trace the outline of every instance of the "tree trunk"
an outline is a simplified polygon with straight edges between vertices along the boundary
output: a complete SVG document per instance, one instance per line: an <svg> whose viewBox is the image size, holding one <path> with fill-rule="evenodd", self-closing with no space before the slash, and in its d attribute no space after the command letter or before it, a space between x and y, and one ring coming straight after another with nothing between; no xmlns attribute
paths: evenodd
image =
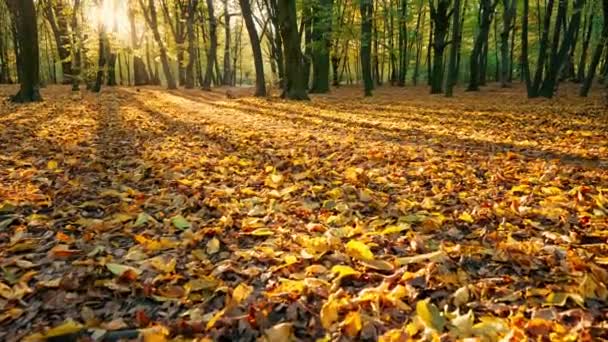
<svg viewBox="0 0 608 342"><path fill-rule="evenodd" d="M522 43L521 60L522 76L525 81L528 97L532 97L532 85L530 71L528 56L528 36L529 14L529 0L524 0L523 3L522 35L521 38Z"/></svg>
<svg viewBox="0 0 608 342"><path fill-rule="evenodd" d="M608 0L603 0L603 12L604 20L602 32L600 39L595 48L590 66L588 71L587 76L581 89L579 95L583 97L587 96L591 87L592 86L598 64L606 46L608 43Z"/></svg>
<svg viewBox="0 0 608 342"><path fill-rule="evenodd" d="M53 32L58 54L61 62L63 76L61 81L65 84L71 83L72 72L71 51L70 52L69 30L67 20L65 7L63 1L54 1L46 0L43 4L44 11L46 18L50 25Z"/></svg>
<svg viewBox="0 0 608 342"><path fill-rule="evenodd" d="M480 23L479 32L475 40L473 50L471 53L470 66L470 78L467 90L470 91L478 91L480 86L485 84L485 72L487 64L488 37L494 13L496 2L492 3L492 0L480 0Z"/></svg>
<svg viewBox="0 0 608 342"><path fill-rule="evenodd" d="M19 71L20 89L17 94L12 97L12 101L17 102L33 102L42 100L39 90L40 86L39 65L39 57L38 36L35 5L33 0L7 0L7 6L12 13L14 18L13 23L15 32L19 32L18 39L18 48L20 56L27 56L27 58L23 58L19 64L20 72Z"/></svg>
<svg viewBox="0 0 608 342"><path fill-rule="evenodd" d="M106 66L107 62L107 49L106 45L107 39L105 30L105 26L102 22L99 26L98 51L98 63L95 83L92 89L93 92L100 92L103 82L104 74L104 70Z"/></svg>
<svg viewBox="0 0 608 342"><path fill-rule="evenodd" d="M580 56L580 61L578 67L578 71L576 79L577 82L583 82L585 79L585 66L587 59L588 50L593 27L593 20L594 16L593 11L588 17L588 27L585 34L583 31L583 39L581 51ZM606 26L608 25L603 25Z"/></svg>
<svg viewBox="0 0 608 342"><path fill-rule="evenodd" d="M512 62L510 58L509 47L509 36L514 26L513 21L515 17L516 0L503 0L503 24L502 31L500 35L501 47L500 46L501 56L501 66L500 79L502 87L508 87L510 73L512 66Z"/></svg>
<svg viewBox="0 0 608 342"><path fill-rule="evenodd" d="M371 59L372 37L373 0L360 0L361 28L361 45L360 50L362 74L364 85L364 96L371 96L374 86L373 84Z"/></svg>
<svg viewBox="0 0 608 342"><path fill-rule="evenodd" d="M131 42L131 46L134 52L133 59L133 67L134 85L139 86L148 84L150 81L146 66L142 58L139 54L139 50L140 46L138 39L137 30L135 20L135 12L130 3L128 14L130 26Z"/></svg>
<svg viewBox="0 0 608 342"><path fill-rule="evenodd" d="M458 76L457 71L457 53L459 48L459 44L458 37L460 37L460 0L455 0L454 5L454 10L452 20L453 29L452 30L452 45L450 48L450 56L448 72L448 78L446 86L446 97L453 97L453 88L456 82Z"/></svg>
<svg viewBox="0 0 608 342"><path fill-rule="evenodd" d="M449 8L450 0L439 0L436 9L432 1L430 2L431 14L431 18L434 24L434 36L432 48L433 48L433 57L431 81L431 94L438 94L443 92L444 70L444 51L447 43L445 42L449 27Z"/></svg>
<svg viewBox="0 0 608 342"><path fill-rule="evenodd" d="M280 0L278 3L278 18L283 44L285 60L286 85L284 90L283 97L288 99L299 100L308 100L306 81L304 77L304 71L303 58L300 46L300 37L298 31L296 9L296 4L295 0Z"/></svg>
<svg viewBox="0 0 608 342"><path fill-rule="evenodd" d="M264 64L260 42L253 19L252 12L250 4L250 0L239 0L243 17L249 36L254 60L256 75L256 87L255 96L261 97L266 96L266 91L264 71Z"/></svg>
<svg viewBox="0 0 608 342"><path fill-rule="evenodd" d="M233 85L232 79L231 60L230 54L231 44L231 25L230 20L231 18L228 7L228 0L223 0L224 6L224 21L225 19L224 28L224 44L223 74L222 80L224 85L228 85L229 86Z"/></svg>
<svg viewBox="0 0 608 342"><path fill-rule="evenodd" d="M196 52L196 41L195 28L194 24L195 22L198 4L198 0L189 0L188 3L186 25L187 29L188 47L188 62L186 66L185 73L185 89L191 89L195 87L195 81L194 68L197 56Z"/></svg>
<svg viewBox="0 0 608 342"><path fill-rule="evenodd" d="M152 31L154 38L156 42L159 46L161 63L166 80L168 89L177 89L177 85L174 77L171 71L169 60L166 47L160 35L158 28L158 23L156 7L154 0L149 0L148 2L149 14L146 10L146 7L143 0L139 0L142 9L144 13L144 16L148 25Z"/></svg>
<svg viewBox="0 0 608 342"><path fill-rule="evenodd" d="M313 71L311 93L325 93L329 91L330 50L330 46L332 29L333 0L318 0L318 4L313 8L312 35L312 61Z"/></svg>
<svg viewBox="0 0 608 342"><path fill-rule="evenodd" d="M555 46L555 51L552 57L548 72L543 83L540 91L540 95L547 98L552 98L556 90L557 90L559 73L568 53L570 46L573 42L575 33L578 29L581 19L581 13L585 0L576 0L574 4L573 13L569 24L559 47ZM561 0L564 4L563 15L562 20L565 20L566 10L565 0ZM560 16L558 11L558 13L558 23Z"/></svg>
<svg viewBox="0 0 608 342"><path fill-rule="evenodd" d="M398 38L399 60L399 71L398 86L404 86L406 78L408 60L407 41L407 0L399 0L399 25ZM419 11L417 19L416 30L417 35L419 29L421 11Z"/></svg>
<svg viewBox="0 0 608 342"><path fill-rule="evenodd" d="M217 49L217 19L215 18L213 0L206 0L208 13L209 31L209 38L210 42L207 55L207 60L206 67L205 76L202 88L205 90L211 90L211 83L213 75L214 64L216 59Z"/></svg>
<svg viewBox="0 0 608 342"><path fill-rule="evenodd" d="M540 87L542 80L543 73L545 66L545 61L547 52L547 48L549 36L549 32L551 20L553 9L554 0L548 0L547 6L545 10L544 22L543 23L542 34L540 42L539 53L538 59L534 77L531 89L527 92L529 97L537 97Z"/></svg>

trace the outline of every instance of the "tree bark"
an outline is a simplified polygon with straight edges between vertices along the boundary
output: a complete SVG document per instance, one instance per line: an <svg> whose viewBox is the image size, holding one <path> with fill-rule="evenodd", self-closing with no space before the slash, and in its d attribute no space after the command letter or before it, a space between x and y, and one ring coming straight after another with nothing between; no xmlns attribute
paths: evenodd
<svg viewBox="0 0 608 342"><path fill-rule="evenodd" d="M487 50L489 33L497 1L498 0L480 0L480 23L479 32L475 39L473 50L471 53L470 66L470 78L467 90L470 91L478 91L480 86L481 85L485 84L485 70L487 63Z"/></svg>
<svg viewBox="0 0 608 342"><path fill-rule="evenodd" d="M580 55L580 59L578 67L578 71L576 79L577 82L583 82L585 79L585 72L588 50L590 44L590 40L593 28L593 20L594 16L593 11L588 17L588 26L587 30L583 32L583 39L581 51Z"/></svg>
<svg viewBox="0 0 608 342"><path fill-rule="evenodd" d="M159 46L161 63L166 80L168 89L177 89L177 85L174 77L171 71L169 60L166 47L160 35L158 28L158 23L156 7L154 0L149 0L148 3L149 14L146 10L146 7L143 0L139 0L142 9L144 13L144 16L148 25L152 31L154 38L156 42Z"/></svg>
<svg viewBox="0 0 608 342"><path fill-rule="evenodd" d="M603 0L603 12L604 20L602 32L600 39L595 48L590 66L586 77L583 85L580 91L579 95L583 97L588 96L589 91L591 88L600 59L608 43L608 0Z"/></svg>
<svg viewBox="0 0 608 342"><path fill-rule="evenodd" d="M223 75L222 80L224 85L228 85L229 86L233 85L231 65L230 48L231 50L231 25L230 20L231 18L228 7L228 0L223 0L224 6L224 37L224 50L223 71Z"/></svg>
<svg viewBox="0 0 608 342"><path fill-rule="evenodd" d="M207 54L207 60L206 67L205 76L202 88L205 90L211 90L211 83L213 75L214 64L216 59L217 49L217 20L214 13L214 9L213 0L206 0L208 13L209 31L209 40L210 42Z"/></svg>
<svg viewBox="0 0 608 342"><path fill-rule="evenodd" d="M510 73L512 66L509 50L509 37L514 26L515 11L516 7L516 0L502 0L503 6L503 24L502 31L500 35L501 45L500 49L501 55L501 66L500 79L502 87L507 87L509 83Z"/></svg>
<svg viewBox="0 0 608 342"><path fill-rule="evenodd" d="M360 0L361 28L361 45L360 49L362 74L364 85L364 96L372 96L372 91L374 87L373 83L371 59L372 37L373 0Z"/></svg>
<svg viewBox="0 0 608 342"><path fill-rule="evenodd" d="M549 32L551 20L553 9L554 0L548 0L547 6L546 6L544 19L543 23L542 34L540 42L539 53L537 64L533 81L532 86L528 92L528 97L537 97L542 80L543 73L545 66L545 61L547 53L547 48L549 36Z"/></svg>
<svg viewBox="0 0 608 342"><path fill-rule="evenodd" d="M431 80L431 94L438 94L443 92L444 70L444 52L446 45L446 37L449 27L449 8L450 0L439 0L436 8L432 0L429 2L431 11L431 18L433 22L434 29L433 36L434 34L432 49L433 47L433 58Z"/></svg>
<svg viewBox="0 0 608 342"><path fill-rule="evenodd" d="M139 86L148 84L150 80L146 66L142 58L139 54L140 45L139 43L135 19L135 12L133 8L133 3L131 3L129 7L128 14L130 26L130 31L131 47L134 52L133 57L133 71L134 85Z"/></svg>
<svg viewBox="0 0 608 342"><path fill-rule="evenodd" d="M318 4L313 8L312 33L312 63L313 71L311 93L327 93L329 90L330 48L332 29L333 0L318 0Z"/></svg>
<svg viewBox="0 0 608 342"><path fill-rule="evenodd" d="M266 96L266 90L264 70L264 62L263 60L260 42L253 19L250 0L239 0L243 17L249 36L253 55L256 74L256 87L255 96L261 97Z"/></svg>
<svg viewBox="0 0 608 342"><path fill-rule="evenodd" d="M295 100L308 100L306 81L304 77L304 71L303 58L300 46L300 37L298 31L296 11L296 4L295 0L280 0L278 3L278 13L279 23L284 52L285 60L286 85L283 94L284 98Z"/></svg>
<svg viewBox="0 0 608 342"><path fill-rule="evenodd" d="M452 45L450 48L450 56L448 72L448 78L446 86L446 97L453 97L453 88L456 82L458 76L457 71L457 53L459 48L459 44L458 37L460 37L460 0L455 0L454 5L454 10L452 20L453 27L452 32Z"/></svg>
<svg viewBox="0 0 608 342"><path fill-rule="evenodd" d="M71 52L69 48L70 46L69 31L64 1L54 1L46 0L43 4L44 11L46 18L50 25L53 32L58 54L61 62L63 76L61 81L65 84L71 83L72 71Z"/></svg>
<svg viewBox="0 0 608 342"><path fill-rule="evenodd" d="M17 94L12 97L12 101L17 102L33 102L42 100L39 90L40 86L39 63L39 57L38 36L35 5L33 0L7 0L7 5L13 16L13 23L15 32L19 32L18 39L18 46L19 56L27 56L27 58L22 58L19 64L20 72L19 71L20 89Z"/></svg>
<svg viewBox="0 0 608 342"><path fill-rule="evenodd" d="M528 56L528 37L529 15L529 0L523 0L523 12L521 40L522 42L521 61L522 75L525 82L527 91L528 97L532 97L532 84Z"/></svg>
<svg viewBox="0 0 608 342"><path fill-rule="evenodd" d="M554 52L550 63L548 72L543 82L542 87L540 90L540 95L547 98L551 98L553 97L558 86L558 78L560 70L566 59L567 54L574 39L574 36L579 27L581 19L581 13L585 0L575 0L573 11L570 22L564 35L560 46L556 45L554 47ZM566 10L565 0L560 0L564 5L562 20L565 20ZM558 23L560 18L558 13Z"/></svg>
<svg viewBox="0 0 608 342"><path fill-rule="evenodd" d="M185 88L190 89L194 88L195 82L194 67L197 59L196 42L195 28L194 24L195 22L198 4L198 0L188 0L187 13L186 25L188 42L188 62L185 69Z"/></svg>

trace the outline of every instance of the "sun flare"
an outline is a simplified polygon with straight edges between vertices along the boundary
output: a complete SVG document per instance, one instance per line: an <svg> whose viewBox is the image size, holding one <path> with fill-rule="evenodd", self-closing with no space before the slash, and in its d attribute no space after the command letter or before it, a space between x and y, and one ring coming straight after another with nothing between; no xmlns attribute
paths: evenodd
<svg viewBox="0 0 608 342"><path fill-rule="evenodd" d="M87 17L91 25L96 28L100 27L101 24L107 32L114 34L118 38L122 40L128 39L129 31L129 26L128 7L127 9L128 2L124 1L102 0L99 5L94 5L89 8L87 12Z"/></svg>

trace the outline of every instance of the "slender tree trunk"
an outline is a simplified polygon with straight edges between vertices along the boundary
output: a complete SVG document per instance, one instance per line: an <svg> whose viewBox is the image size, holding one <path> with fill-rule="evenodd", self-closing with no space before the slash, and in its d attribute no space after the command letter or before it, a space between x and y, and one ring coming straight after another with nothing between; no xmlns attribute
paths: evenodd
<svg viewBox="0 0 608 342"><path fill-rule="evenodd" d="M266 96L266 91L264 71L264 64L260 42L253 19L250 0L239 0L243 17L249 36L253 54L256 74L256 87L255 96L261 97Z"/></svg>
<svg viewBox="0 0 608 342"><path fill-rule="evenodd" d="M431 83L431 94L438 94L443 92L444 72L444 52L446 45L446 38L449 28L449 8L450 0L439 0L436 9L434 3L430 1L431 14L431 18L434 24L433 56Z"/></svg>
<svg viewBox="0 0 608 342"><path fill-rule="evenodd" d="M371 96L373 88L372 67L371 62L372 34L373 0L360 0L361 28L361 45L360 49L361 61L361 67L363 75L364 89L364 96Z"/></svg>
<svg viewBox="0 0 608 342"><path fill-rule="evenodd" d="M224 85L228 85L229 86L233 85L232 77L231 62L230 52L231 46L231 17L229 11L228 4L228 0L223 0L224 6L224 33L224 50L223 71L223 75L222 80Z"/></svg>
<svg viewBox="0 0 608 342"><path fill-rule="evenodd" d="M532 97L532 84L528 56L528 36L529 14L529 0L523 0L523 9L522 30L521 39L522 43L521 60L522 76L525 81L528 97Z"/></svg>
<svg viewBox="0 0 608 342"><path fill-rule="evenodd" d="M133 71L134 85L139 86L148 84L150 81L147 69L145 64L142 58L139 54L140 45L138 37L135 19L135 12L133 8L134 3L130 3L128 14L130 26L131 44L132 49L136 52L133 55Z"/></svg>
<svg viewBox="0 0 608 342"><path fill-rule="evenodd" d="M72 30L71 44L72 48L72 91L79 91L79 86L82 76L82 49L83 41L81 28L78 19L78 15L80 12L81 0L75 0L72 12L71 24Z"/></svg>
<svg viewBox="0 0 608 342"><path fill-rule="evenodd" d="M72 66L69 36L69 32L64 2L62 1L55 1L45 0L42 6L47 20L51 26L55 40L58 54L61 62L63 75L62 81L65 85L71 83L72 72L71 67Z"/></svg>
<svg viewBox="0 0 608 342"><path fill-rule="evenodd" d="M501 68L500 79L502 87L507 87L509 83L512 66L512 62L510 58L509 47L509 37L514 26L516 0L502 0L503 8L503 24L502 31L500 35L501 45Z"/></svg>
<svg viewBox="0 0 608 342"><path fill-rule="evenodd" d="M555 51L551 59L551 62L549 66L549 70L544 80L540 91L540 95L548 98L552 98L558 86L558 77L562 66L565 60L571 44L573 43L575 32L577 31L580 24L582 7L583 7L585 0L575 0L573 11L570 22L564 34L560 47L555 46ZM564 2L563 16L563 20L565 20L566 10L565 0L559 0Z"/></svg>
<svg viewBox="0 0 608 342"><path fill-rule="evenodd" d="M492 3L492 0L480 0L480 22L479 33L475 39L470 61L470 78L467 90L470 91L477 91L481 85L485 84L485 77L487 62L487 54L489 33L495 9L496 3Z"/></svg>
<svg viewBox="0 0 608 342"><path fill-rule="evenodd" d="M458 76L457 71L457 53L459 49L460 25L460 0L454 0L454 10L452 20L453 27L452 36L452 45L450 48L450 56L448 72L448 80L446 86L446 97L453 97L453 88L456 82Z"/></svg>
<svg viewBox="0 0 608 342"><path fill-rule="evenodd" d="M580 54L580 59L578 67L578 71L576 81L579 82L583 82L585 79L585 72L588 50L593 27L593 20L594 16L593 11L588 17L588 23L587 27L586 32L587 33L583 32L583 39L582 46Z"/></svg>
<svg viewBox="0 0 608 342"><path fill-rule="evenodd" d="M407 39L408 32L407 31L407 0L399 0L399 32L398 40L399 58L399 73L398 86L404 86L406 78L408 57L407 44L408 44ZM419 11L417 18L416 31L417 36L418 34L420 21L421 11Z"/></svg>
<svg viewBox="0 0 608 342"><path fill-rule="evenodd" d="M19 66L21 70L19 73L20 89L17 94L12 97L12 101L17 102L33 102L42 100L39 90L40 86L38 34L36 18L36 10L33 0L7 0L8 9L13 13L13 24L16 32L19 32L18 42L20 56L28 56L20 62Z"/></svg>
<svg viewBox="0 0 608 342"><path fill-rule="evenodd" d="M216 59L217 49L217 20L214 13L214 9L213 0L206 0L208 13L209 31L209 40L210 42L207 54L207 62L206 67L205 76L202 88L206 90L211 90L211 83L213 75L214 65Z"/></svg>
<svg viewBox="0 0 608 342"><path fill-rule="evenodd" d="M185 89L193 89L195 86L195 81L194 68L196 61L197 54L196 47L195 23L198 4L198 0L188 0L188 3L186 24L188 43L188 62L186 66L185 73Z"/></svg>
<svg viewBox="0 0 608 342"><path fill-rule="evenodd" d="M589 91L591 88L600 59L608 43L608 0L603 0L602 4L604 20L602 32L600 39L595 48L592 58L592 60L583 85L580 91L580 96L584 97L588 96ZM608 61L604 62L608 64Z"/></svg>
<svg viewBox="0 0 608 342"><path fill-rule="evenodd" d="M167 50L167 49L160 35L158 28L158 23L156 7L154 0L148 0L148 6L149 14L144 3L144 0L139 0L142 9L144 13L145 18L148 25L152 31L154 38L156 42L159 46L160 53L160 57L164 74L167 82L168 89L177 89L177 85L174 77L171 71Z"/></svg>
<svg viewBox="0 0 608 342"><path fill-rule="evenodd" d="M98 51L98 63L96 77L94 86L92 88L92 92L100 92L103 82L104 74L104 70L106 66L107 62L107 49L105 45L107 41L106 33L104 24L103 23L99 25Z"/></svg>
<svg viewBox="0 0 608 342"><path fill-rule="evenodd" d="M528 97L537 97L539 92L540 86L542 81L543 73L545 66L545 61L547 53L547 48L549 36L549 32L554 1L552 0L548 0L547 6L545 10L545 14L543 23L542 34L540 42L539 53L537 64L533 81L532 87L528 92Z"/></svg>
<svg viewBox="0 0 608 342"><path fill-rule="evenodd" d="M312 57L313 75L312 80L311 93L325 93L329 91L330 50L330 46L332 30L332 22L333 4L334 0L318 0L318 4L313 10L312 33Z"/></svg>

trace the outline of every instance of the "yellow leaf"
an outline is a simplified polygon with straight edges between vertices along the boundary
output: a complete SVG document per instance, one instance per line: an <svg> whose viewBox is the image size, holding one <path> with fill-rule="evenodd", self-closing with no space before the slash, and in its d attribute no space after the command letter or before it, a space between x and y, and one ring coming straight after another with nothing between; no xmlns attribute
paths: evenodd
<svg viewBox="0 0 608 342"><path fill-rule="evenodd" d="M329 329L334 322L338 320L339 314L338 316L339 304L335 298L333 294L329 296L329 297L322 307L320 313L320 318L322 325L325 329Z"/></svg>
<svg viewBox="0 0 608 342"><path fill-rule="evenodd" d="M459 217L459 219L468 223L474 223L475 221L473 217L468 213L467 212L463 212Z"/></svg>
<svg viewBox="0 0 608 342"><path fill-rule="evenodd" d="M364 261L369 261L374 260L374 255L366 244L356 240L350 240L346 245L346 253L350 256L356 259Z"/></svg>
<svg viewBox="0 0 608 342"><path fill-rule="evenodd" d="M409 257L397 258L397 264L401 266L409 264L425 262L430 261L437 261L445 257L445 253L441 250L433 252L419 255Z"/></svg>
<svg viewBox="0 0 608 342"><path fill-rule="evenodd" d="M253 287L248 285L244 283L240 283L233 291L232 296L233 300L238 304L239 304L249 296L253 290Z"/></svg>
<svg viewBox="0 0 608 342"><path fill-rule="evenodd" d="M361 274L360 273L349 266L341 265L336 265L332 267L331 272L333 273L337 273L339 278L341 278L352 275L358 276Z"/></svg>
<svg viewBox="0 0 608 342"><path fill-rule="evenodd" d="M264 334L268 342L289 342L293 340L293 323L280 323L264 331Z"/></svg>
<svg viewBox="0 0 608 342"><path fill-rule="evenodd" d="M342 324L345 334L351 338L355 338L359 333L362 328L362 321L360 313L358 311L354 311L348 313L344 320Z"/></svg>
<svg viewBox="0 0 608 342"><path fill-rule="evenodd" d="M362 264L367 267L373 269L383 271L392 271L394 270L394 266L390 263L386 261L378 259L374 260L364 261L362 261Z"/></svg>
<svg viewBox="0 0 608 342"><path fill-rule="evenodd" d="M268 236L276 234L274 233L276 232L268 228L259 228L247 234L247 235L258 236Z"/></svg>
<svg viewBox="0 0 608 342"><path fill-rule="evenodd" d="M76 333L84 329L84 326L81 324L72 320L67 320L62 324L51 329L46 332L45 337L48 338L62 336Z"/></svg>
<svg viewBox="0 0 608 342"><path fill-rule="evenodd" d="M438 332L442 332L445 326L445 318L441 314L438 308L434 304L430 302L430 299L418 301L416 305L416 311L417 315L427 328L433 329Z"/></svg>
<svg viewBox="0 0 608 342"><path fill-rule="evenodd" d="M49 160L47 164L47 168L50 170L56 170L58 167L58 162L54 160Z"/></svg>
<svg viewBox="0 0 608 342"><path fill-rule="evenodd" d="M165 258L161 257L157 257L150 259L150 264L156 269L161 272L166 273L171 273L175 271L176 263L176 258L171 258L168 262Z"/></svg>
<svg viewBox="0 0 608 342"><path fill-rule="evenodd" d="M207 254L214 254L218 252L219 252L220 246L220 241L216 238L212 238L214 239L209 240L206 247L207 247L206 250Z"/></svg>

